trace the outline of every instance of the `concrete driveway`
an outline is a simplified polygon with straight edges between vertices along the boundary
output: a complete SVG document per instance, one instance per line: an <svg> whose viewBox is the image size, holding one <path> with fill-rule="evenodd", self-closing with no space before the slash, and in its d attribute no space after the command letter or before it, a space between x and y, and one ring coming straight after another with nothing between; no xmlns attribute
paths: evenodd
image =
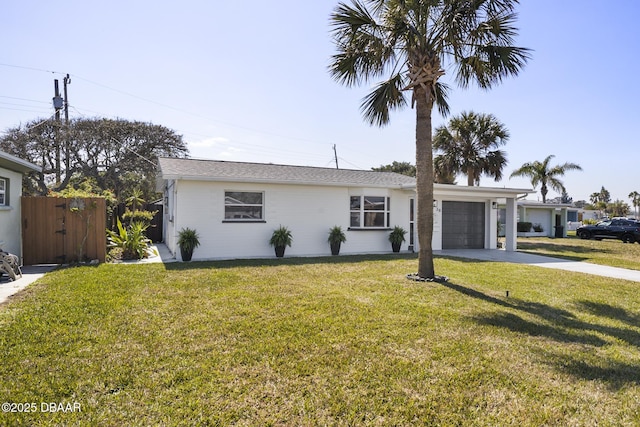
<svg viewBox="0 0 640 427"><path fill-rule="evenodd" d="M547 268L564 270L633 281L640 282L640 271L599 265L585 262L581 262L519 252L500 250L474 249L463 249L459 250L448 250L434 251L434 255L490 261L516 263L530 265Z"/></svg>

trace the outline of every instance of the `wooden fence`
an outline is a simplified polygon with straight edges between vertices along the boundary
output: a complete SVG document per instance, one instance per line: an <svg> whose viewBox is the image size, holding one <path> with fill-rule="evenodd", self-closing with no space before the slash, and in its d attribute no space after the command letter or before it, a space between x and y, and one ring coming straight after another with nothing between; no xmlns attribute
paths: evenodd
<svg viewBox="0 0 640 427"><path fill-rule="evenodd" d="M97 259L101 262L105 262L106 254L106 204L103 198L63 198L41 197L22 197L21 205L22 209L23 261L25 265L52 263L56 264Z"/></svg>

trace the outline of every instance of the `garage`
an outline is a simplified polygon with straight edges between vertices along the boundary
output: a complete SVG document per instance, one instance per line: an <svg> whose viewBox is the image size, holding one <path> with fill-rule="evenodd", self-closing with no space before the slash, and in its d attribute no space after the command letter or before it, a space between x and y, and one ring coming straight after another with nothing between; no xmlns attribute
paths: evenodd
<svg viewBox="0 0 640 427"><path fill-rule="evenodd" d="M442 204L442 249L481 249L485 248L485 203L479 202L445 201Z"/></svg>

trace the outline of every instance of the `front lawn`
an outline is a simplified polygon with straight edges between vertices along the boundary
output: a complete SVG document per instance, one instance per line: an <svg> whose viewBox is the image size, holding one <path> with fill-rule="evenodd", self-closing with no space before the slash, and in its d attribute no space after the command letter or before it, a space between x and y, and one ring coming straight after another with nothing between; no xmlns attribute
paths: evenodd
<svg viewBox="0 0 640 427"><path fill-rule="evenodd" d="M640 244L626 244L617 239L591 240L584 240L576 237L574 233L566 238L550 238L546 237L524 238L518 238L518 250L538 254L594 263L616 267L640 270Z"/></svg>
<svg viewBox="0 0 640 427"><path fill-rule="evenodd" d="M334 258L223 262L162 265L105 265L63 269L47 275L0 310L0 396L3 402L36 403L36 413L0 413L0 425L483 425L640 425L640 300L637 283L527 266L437 258L437 272L450 277L450 284L408 282L404 275L418 269L414 256L342 257ZM81 412L42 411L41 402L80 405Z"/></svg>

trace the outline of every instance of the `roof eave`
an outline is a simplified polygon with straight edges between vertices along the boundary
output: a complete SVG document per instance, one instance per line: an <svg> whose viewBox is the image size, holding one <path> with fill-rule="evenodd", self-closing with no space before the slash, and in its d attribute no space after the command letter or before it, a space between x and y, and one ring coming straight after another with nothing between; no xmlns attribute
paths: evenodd
<svg viewBox="0 0 640 427"><path fill-rule="evenodd" d="M162 174L160 179L167 180L179 180L194 181L238 183L258 183L265 184L288 185L307 185L320 186L343 187L357 187L380 188L384 188L405 189L404 184L400 183L388 185L388 184L353 182L348 181L334 182L329 181L323 182L315 181L293 180L279 180L249 177L247 178L235 177L233 178L221 177L194 176L175 174Z"/></svg>
<svg viewBox="0 0 640 427"><path fill-rule="evenodd" d="M27 173L33 171L38 172L42 172L42 167L34 164L22 159L5 152L0 151L0 167L22 173Z"/></svg>

